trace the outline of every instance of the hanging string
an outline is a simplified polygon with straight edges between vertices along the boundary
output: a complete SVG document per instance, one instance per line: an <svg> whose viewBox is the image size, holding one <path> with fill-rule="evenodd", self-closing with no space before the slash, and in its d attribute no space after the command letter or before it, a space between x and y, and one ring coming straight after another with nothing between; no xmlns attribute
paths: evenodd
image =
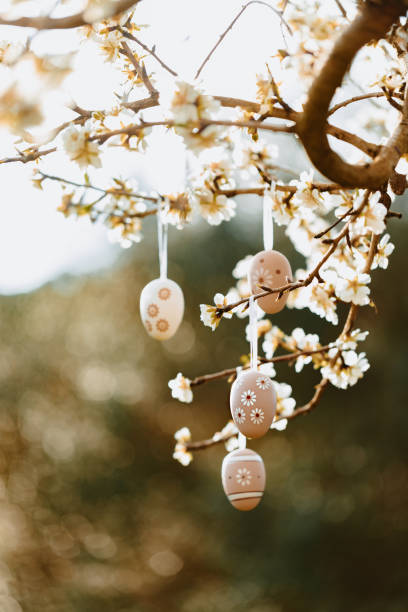
<svg viewBox="0 0 408 612"><path fill-rule="evenodd" d="M238 444L239 450L245 449L247 440L246 436L240 432L238 434Z"/></svg>
<svg viewBox="0 0 408 612"><path fill-rule="evenodd" d="M159 256L160 278L167 278L167 255L168 233L168 223L163 223L162 214L162 203L161 201L158 203L157 218L158 248Z"/></svg>
<svg viewBox="0 0 408 612"><path fill-rule="evenodd" d="M257 369L258 353L258 338L257 319L257 315L256 304L254 300L254 296L252 294L249 299L249 327L250 349L250 364L252 369Z"/></svg>
<svg viewBox="0 0 408 612"><path fill-rule="evenodd" d="M240 432L238 432L238 446L239 450L245 449L246 447L247 439L245 435ZM242 371L242 366L237 366L236 370L237 378L237 380Z"/></svg>
<svg viewBox="0 0 408 612"><path fill-rule="evenodd" d="M263 234L264 250L272 250L274 241L274 232L272 210L272 200L271 195L269 190L265 189L263 199Z"/></svg>

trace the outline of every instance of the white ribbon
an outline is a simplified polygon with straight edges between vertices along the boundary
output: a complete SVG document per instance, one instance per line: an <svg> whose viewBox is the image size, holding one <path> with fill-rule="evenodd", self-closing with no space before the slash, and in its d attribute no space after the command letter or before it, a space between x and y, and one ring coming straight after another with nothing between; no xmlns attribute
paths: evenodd
<svg viewBox="0 0 408 612"><path fill-rule="evenodd" d="M254 300L254 296L252 294L249 299L249 328L250 350L250 364L252 369L257 369L258 353L258 341L257 318L257 313L256 304Z"/></svg>
<svg viewBox="0 0 408 612"><path fill-rule="evenodd" d="M246 436L240 432L238 434L238 444L239 450L242 450L246 448L246 444L247 440Z"/></svg>
<svg viewBox="0 0 408 612"><path fill-rule="evenodd" d="M273 250L274 236L273 220L272 211L272 201L271 194L270 190L265 189L263 199L263 234L264 250Z"/></svg>
<svg viewBox="0 0 408 612"><path fill-rule="evenodd" d="M162 202L158 202L157 217L158 248L159 260L160 274L160 278L167 278L167 263L168 257L167 253L168 235L168 223L163 223L162 216Z"/></svg>
<svg viewBox="0 0 408 612"><path fill-rule="evenodd" d="M246 436L239 431L238 434L238 446L239 450L245 449L246 447L247 440ZM242 371L242 366L239 366L236 368L237 380L240 375Z"/></svg>

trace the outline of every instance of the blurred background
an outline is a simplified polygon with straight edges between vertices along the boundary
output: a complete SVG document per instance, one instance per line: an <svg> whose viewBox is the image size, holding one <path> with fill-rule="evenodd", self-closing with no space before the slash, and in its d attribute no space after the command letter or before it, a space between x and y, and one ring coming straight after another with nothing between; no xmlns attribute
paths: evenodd
<svg viewBox="0 0 408 612"><path fill-rule="evenodd" d="M215 229L170 234L170 276L182 285L188 306L184 322L175 339L159 345L145 334L138 316L139 290L156 274L154 242L126 251L111 268L89 276L66 275L27 295L3 296L0 301L0 409L0 607L2 611L149 612L173 611L332 612L349 609L361 612L404 612L408 599L406 556L408 537L407 394L406 390L408 299L404 284L408 248L405 221L392 220L391 234L398 247L387 273L375 274L374 286L378 315L370 308L362 309L357 325L371 330L366 346L372 366L362 382L345 393L331 387L314 413L291 422L285 432L276 431L249 445L263 456L267 471L267 492L258 510L241 514L228 503L220 483L220 467L225 451L222 445L196 453L192 466L185 468L171 459L174 431L187 424L196 440L210 435L228 420L228 385L222 381L197 388L192 406L171 400L166 381L180 371L191 377L235 365L240 354L247 351L242 320L225 321L215 335L198 321L198 305L217 289L231 286L231 269L243 254L261 247L258 228L249 229L239 217ZM325 335L334 333L309 313L287 310L275 317L280 327L289 330L298 325ZM283 366L276 377L293 385L298 404L309 397L315 377L308 367L299 375ZM278 247L284 250L288 245L278 235Z"/></svg>
<svg viewBox="0 0 408 612"><path fill-rule="evenodd" d="M249 445L264 458L268 485L261 505L251 513L239 513L228 502L221 487L220 466L226 452L222 445L197 453L188 469L173 461L174 431L188 425L195 439L207 438L223 427L229 416L227 382L219 381L197 388L192 406L172 400L166 383L180 371L190 377L237 365L241 354L248 351L243 320L224 321L215 335L199 321L199 303L209 303L216 290L226 292L233 283L231 272L238 260L261 249L261 204L248 198L239 201L237 218L214 229L201 222L180 233L171 227L169 239L169 276L183 286L187 307L184 322L174 339L160 345L146 335L139 318L139 294L144 285L158 275L154 221L144 224L145 242L126 251L108 244L104 229L64 218L55 212L60 200L59 187L50 184L45 194L30 188L31 167L1 166L2 196L0 227L0 612L359 612L405 612L408 608L407 548L408 544L407 353L408 295L406 288L407 220L390 220L388 229L396 246L388 272L374 272L372 291L378 309L362 308L356 325L371 332L364 346L372 366L360 383L346 392L330 388L314 412ZM198 19L195 5L183 2L160 4L160 18L143 38L149 45L159 41L163 58L190 74L241 4L233 0L207 2L208 10ZM213 93L253 98L256 72L264 70L264 60L281 45L279 29L259 13L249 15L237 25L203 83ZM169 136L157 140L144 162L137 155L125 164L120 152L107 153L103 161L111 174L136 175L142 187L171 191L184 182L184 168ZM93 57L68 89L76 101L88 109L110 104L114 89L94 68L102 62ZM323 344L338 332L309 312L284 310L275 320L287 332L298 326L319 334ZM318 377L308 366L301 374L279 365L276 379L291 384L298 406L309 399ZM283 164L302 171L306 160L282 136ZM45 169L76 181L80 173L57 157L49 160ZM295 269L303 263L277 227L275 245L289 256ZM79 46L70 34L58 35L59 51ZM15 139L2 132L2 155L7 155ZM257 45L241 45L256 28ZM153 0L140 6L153 14L158 5ZM34 41L41 50L48 33ZM401 198L392 208L407 211ZM141 21L151 22L151 15L141 13ZM90 88L83 88L85 75Z"/></svg>

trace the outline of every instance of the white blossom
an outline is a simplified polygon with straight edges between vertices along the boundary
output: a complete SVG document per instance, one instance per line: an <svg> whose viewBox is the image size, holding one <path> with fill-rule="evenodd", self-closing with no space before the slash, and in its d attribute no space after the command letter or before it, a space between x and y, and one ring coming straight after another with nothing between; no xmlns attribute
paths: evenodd
<svg viewBox="0 0 408 612"><path fill-rule="evenodd" d="M371 279L369 275L347 267L344 267L341 273L342 275L338 280L336 287L336 296L341 300L345 302L351 302L356 305L364 305L369 304L370 300L369 296L370 290L367 285L370 283Z"/></svg>
<svg viewBox="0 0 408 612"><path fill-rule="evenodd" d="M274 382L274 385L277 396L277 406L275 419L271 426L271 429L276 429L281 431L285 429L287 425L287 418L293 414L296 404L295 399L291 397L292 391L292 387L285 383L280 383Z"/></svg>
<svg viewBox="0 0 408 612"><path fill-rule="evenodd" d="M340 357L336 359L332 364L332 359L336 356L338 349L334 348L329 351L328 356L330 360L328 365L322 367L321 372L322 376L327 379L335 386L339 388L344 389L357 383L358 380L363 377L364 372L368 370L370 366L365 353L358 354L353 350L343 351Z"/></svg>
<svg viewBox="0 0 408 612"><path fill-rule="evenodd" d="M175 379L169 380L168 385L171 390L173 398L177 399L182 402L187 403L191 403L193 399L193 394L190 385L191 381L180 373L178 373Z"/></svg>
<svg viewBox="0 0 408 612"><path fill-rule="evenodd" d="M246 257L239 261L238 262L235 267L232 273L234 277L234 278L239 279L247 278L249 270L253 257L253 255L247 255Z"/></svg>
<svg viewBox="0 0 408 612"><path fill-rule="evenodd" d="M185 466L185 467L189 465L193 459L193 456L191 452L189 452L184 444L177 443L175 446L175 449L173 453L173 458L181 463L181 465Z"/></svg>
<svg viewBox="0 0 408 612"><path fill-rule="evenodd" d="M292 343L294 350L307 351L313 351L320 347L318 334L306 334L302 328L296 328L292 331L291 336L286 340L290 344ZM303 355L296 358L295 368L296 372L300 372L304 366L312 361L312 355Z"/></svg>
<svg viewBox="0 0 408 612"><path fill-rule="evenodd" d="M81 168L85 168L90 165L91 165L99 169L102 165L99 155L99 148L96 142L92 141L89 141L90 131L90 125L88 121L83 127L78 127L74 125L69 126L63 133L63 147L68 156L72 161L76 161Z"/></svg>
<svg viewBox="0 0 408 612"><path fill-rule="evenodd" d="M175 432L174 437L178 443L187 443L192 440L191 439L191 433L189 429L190 428L184 427Z"/></svg>
<svg viewBox="0 0 408 612"><path fill-rule="evenodd" d="M201 310L200 318L204 325L210 327L213 331L217 328L222 317L226 318L230 318L234 315L231 311L227 312L223 312L222 315L217 314L218 309L223 308L232 302L228 302L228 295L226 296L218 292L214 297L214 302L215 306L203 304L200 305L200 312Z"/></svg>
<svg viewBox="0 0 408 612"><path fill-rule="evenodd" d="M385 219L387 212L386 208L379 200L381 196L380 192L377 192L370 196L368 203L359 216L356 221L356 231L363 230L372 232L375 234L381 234L385 229Z"/></svg>
<svg viewBox="0 0 408 612"><path fill-rule="evenodd" d="M385 234L381 239L378 245L373 261L371 268L372 269L380 268L384 269L388 268L389 261L388 260L389 256L391 255L395 248L394 244L390 242L390 234Z"/></svg>
<svg viewBox="0 0 408 612"><path fill-rule="evenodd" d="M218 225L223 221L228 221L235 216L236 204L232 199L222 195L216 194L205 188L199 188L194 191L193 196L199 208L200 213L205 220L211 225Z"/></svg>
<svg viewBox="0 0 408 612"><path fill-rule="evenodd" d="M284 333L276 326L272 326L271 330L265 334L264 341L262 347L264 352L267 359L271 359L284 337Z"/></svg>

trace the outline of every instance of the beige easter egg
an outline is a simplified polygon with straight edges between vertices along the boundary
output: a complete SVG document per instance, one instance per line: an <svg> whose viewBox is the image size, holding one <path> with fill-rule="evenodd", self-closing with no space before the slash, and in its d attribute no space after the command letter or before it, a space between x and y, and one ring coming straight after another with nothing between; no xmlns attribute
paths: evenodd
<svg viewBox="0 0 408 612"><path fill-rule="evenodd" d="M222 482L224 491L232 505L239 510L243 511L247 511L251 510L257 506L261 500L265 489L265 470L262 458L255 451L248 449L235 450L226 455L222 464Z"/></svg>
<svg viewBox="0 0 408 612"><path fill-rule="evenodd" d="M276 392L271 378L256 370L251 369L240 373L238 377L231 387L230 400L230 407L233 420L240 432L248 438L258 438L264 435L269 430L276 412Z"/></svg>
<svg viewBox="0 0 408 612"><path fill-rule="evenodd" d="M251 263L248 274L248 280L253 294L258 294L262 292L260 285L270 288L277 288L285 285L292 280L292 273L290 264L286 257L278 251L272 250L265 250L254 256ZM268 314L273 314L280 311L284 308L289 294L285 293L279 300L277 294L271 294L257 300L258 305Z"/></svg>
<svg viewBox="0 0 408 612"><path fill-rule="evenodd" d="M176 332L182 320L184 312L184 298L183 293L178 284L171 280L166 278L160 278L152 281L145 286L140 296L140 313L143 324L150 336L158 340L166 340L172 337Z"/></svg>

